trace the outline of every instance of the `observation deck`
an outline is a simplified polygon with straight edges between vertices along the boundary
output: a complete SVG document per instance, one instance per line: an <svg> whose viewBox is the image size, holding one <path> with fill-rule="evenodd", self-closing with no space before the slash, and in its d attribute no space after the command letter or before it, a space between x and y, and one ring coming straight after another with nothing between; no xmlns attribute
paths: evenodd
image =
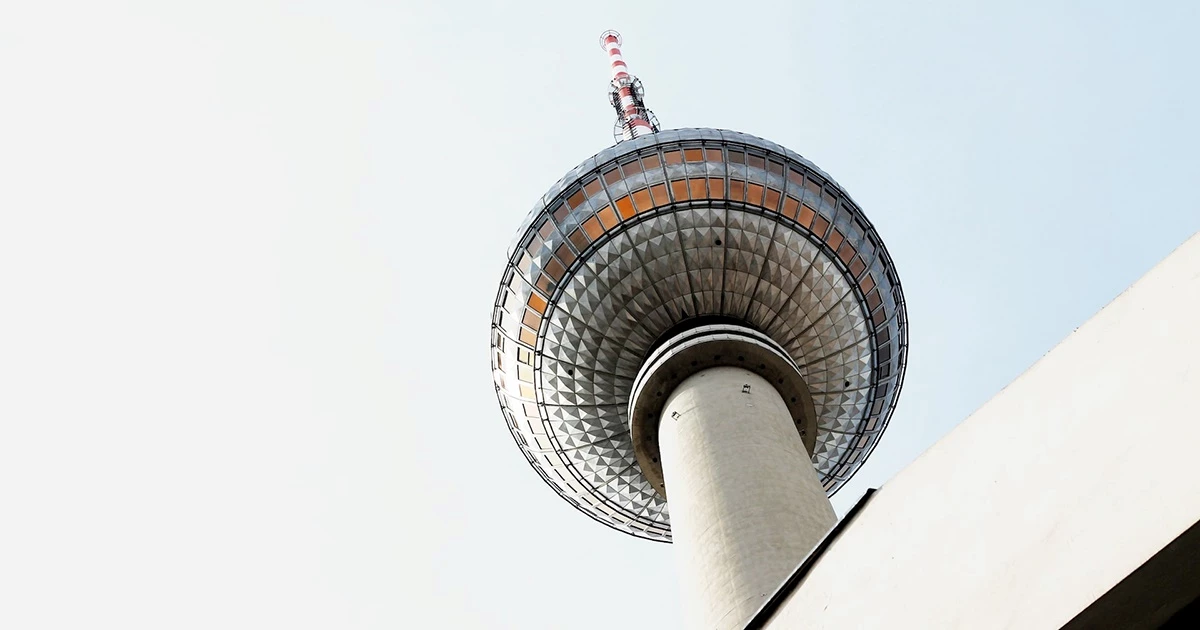
<svg viewBox="0 0 1200 630"><path fill-rule="evenodd" d="M862 466L888 425L903 380L907 347L906 312L899 280L883 242L860 208L834 180L800 155L760 138L723 129L666 130L617 144L582 162L554 185L528 214L513 243L496 298L492 321L491 358L496 391L505 420L523 455L546 483L577 508L602 523L635 536L666 542L672 537L667 502L639 465L630 429L630 396L642 366L659 344L679 329L711 320L734 322L771 339L796 366L812 396L814 435L801 434L826 494L833 495Z"/></svg>

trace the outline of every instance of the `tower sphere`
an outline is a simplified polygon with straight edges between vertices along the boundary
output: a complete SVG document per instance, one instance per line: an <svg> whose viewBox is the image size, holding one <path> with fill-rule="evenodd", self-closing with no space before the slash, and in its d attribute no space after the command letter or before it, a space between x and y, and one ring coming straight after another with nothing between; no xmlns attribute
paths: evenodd
<svg viewBox="0 0 1200 630"><path fill-rule="evenodd" d="M644 364L669 340L692 327L728 326L747 337L757 335L777 360L798 370L812 405L796 404L796 421L824 490L831 496L861 467L887 426L903 380L907 346L906 312L900 282L884 244L860 208L833 179L800 155L760 138L727 130L685 129L664 131L620 142L583 162L554 185L528 215L510 249L492 316L492 366L497 395L505 420L522 453L546 483L577 508L604 524L642 538L666 541L671 537L666 497L645 459L649 450L635 446L631 424L631 396Z"/></svg>

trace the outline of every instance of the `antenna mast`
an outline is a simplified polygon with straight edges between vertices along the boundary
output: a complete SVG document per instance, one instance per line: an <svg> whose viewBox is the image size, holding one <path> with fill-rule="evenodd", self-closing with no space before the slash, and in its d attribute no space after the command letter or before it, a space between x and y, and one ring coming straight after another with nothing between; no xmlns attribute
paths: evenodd
<svg viewBox="0 0 1200 630"><path fill-rule="evenodd" d="M659 131L660 127L654 114L646 108L643 100L644 91L640 80L630 74L621 54L620 47L623 41L619 33L613 30L608 30L601 34L600 41L602 47L609 55L612 74L610 100L617 114L617 118L614 128L614 137L618 142L644 136Z"/></svg>

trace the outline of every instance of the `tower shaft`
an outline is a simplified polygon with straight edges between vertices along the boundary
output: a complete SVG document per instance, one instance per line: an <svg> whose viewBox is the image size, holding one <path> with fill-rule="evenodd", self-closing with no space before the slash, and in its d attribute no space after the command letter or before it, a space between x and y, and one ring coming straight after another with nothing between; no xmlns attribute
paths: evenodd
<svg viewBox="0 0 1200 630"><path fill-rule="evenodd" d="M741 628L837 521L787 406L774 385L755 373L740 367L724 366L705 369L688 377L671 392L663 408L658 431L663 477L668 492L673 536L682 584L684 610L690 617L689 628Z"/></svg>

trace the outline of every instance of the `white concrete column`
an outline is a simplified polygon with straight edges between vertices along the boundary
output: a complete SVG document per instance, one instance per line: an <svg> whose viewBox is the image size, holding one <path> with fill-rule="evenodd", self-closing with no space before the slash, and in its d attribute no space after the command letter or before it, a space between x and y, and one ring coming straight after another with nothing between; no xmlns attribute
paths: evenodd
<svg viewBox="0 0 1200 630"><path fill-rule="evenodd" d="M664 406L659 427L659 443L676 557L680 572L684 610L692 629L740 629L837 521L785 402L772 385L754 373L738 367L713 367L689 376L672 391Z"/></svg>

